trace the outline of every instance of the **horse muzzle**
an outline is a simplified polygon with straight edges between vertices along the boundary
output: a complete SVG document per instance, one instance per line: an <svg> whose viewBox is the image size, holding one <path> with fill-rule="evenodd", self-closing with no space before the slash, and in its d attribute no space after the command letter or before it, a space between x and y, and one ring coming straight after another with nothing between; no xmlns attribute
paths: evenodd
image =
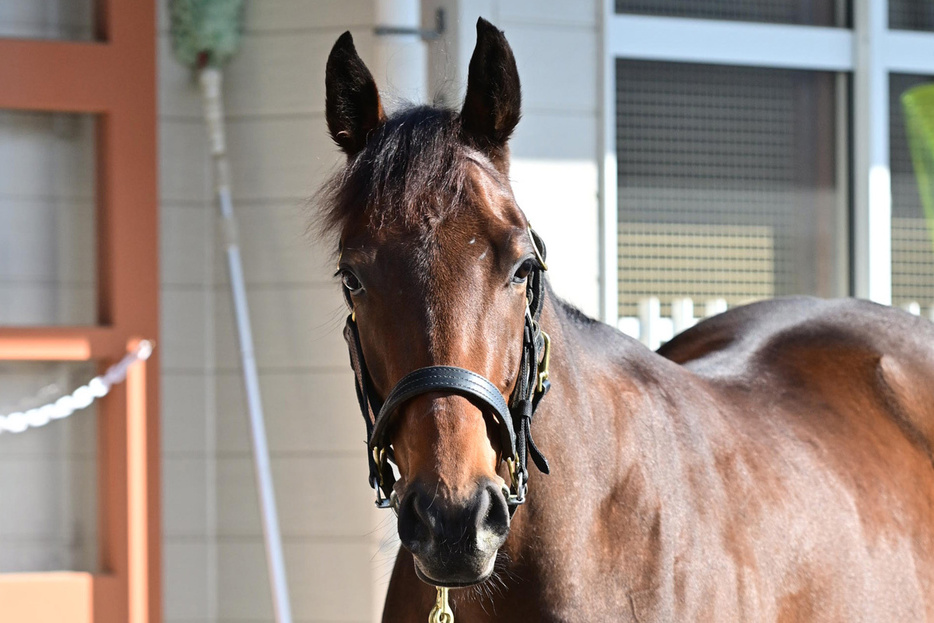
<svg viewBox="0 0 934 623"><path fill-rule="evenodd" d="M413 482L399 504L398 531L402 545L414 555L416 572L421 580L436 586L457 587L469 586L485 581L492 574L496 557L509 532L510 515L506 497L509 491L489 479L479 485L471 497L459 504L437 496L434 487L426 487Z"/></svg>

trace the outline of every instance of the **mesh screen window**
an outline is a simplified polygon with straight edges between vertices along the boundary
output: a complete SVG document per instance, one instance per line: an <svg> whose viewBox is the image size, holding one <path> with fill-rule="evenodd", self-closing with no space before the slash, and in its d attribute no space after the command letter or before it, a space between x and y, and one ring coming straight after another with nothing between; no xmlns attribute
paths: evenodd
<svg viewBox="0 0 934 623"><path fill-rule="evenodd" d="M615 0L615 13L620 14L636 14L662 16L790 24L822 26L848 26L848 19L847 3L840 0L745 0L741 2L718 0ZM929 0L913 0L919 4Z"/></svg>
<svg viewBox="0 0 934 623"><path fill-rule="evenodd" d="M888 12L889 28L897 30L907 30L930 31L934 30L934 3L929 0L888 0Z"/></svg>
<svg viewBox="0 0 934 623"><path fill-rule="evenodd" d="M917 85L932 82L932 77L900 74L891 74L889 83L890 93L890 157L892 200L892 305L901 306L915 301L925 308L934 305L934 249L921 206L919 192L909 149L901 100L902 93Z"/></svg>
<svg viewBox="0 0 934 623"><path fill-rule="evenodd" d="M730 306L767 297L800 294L836 296L847 293L847 204L838 153L838 76L832 73L659 62L618 60L616 67L620 316L636 316L640 299L657 296L665 310L674 298L691 297L697 305L714 298L724 298Z"/></svg>

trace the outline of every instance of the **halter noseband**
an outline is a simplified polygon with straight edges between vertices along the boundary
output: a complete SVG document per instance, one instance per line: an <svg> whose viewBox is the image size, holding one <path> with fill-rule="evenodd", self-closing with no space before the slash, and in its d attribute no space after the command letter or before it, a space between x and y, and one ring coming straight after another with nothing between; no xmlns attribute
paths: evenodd
<svg viewBox="0 0 934 623"><path fill-rule="evenodd" d="M526 499L528 477L527 460L529 454L541 473L549 474L548 462L536 446L531 435L531 419L538 405L551 386L548 377L550 353L550 337L541 329L539 321L544 301L545 246L541 238L529 227L536 263L528 276L526 292L527 302L522 351L517 381L508 403L496 386L484 377L467 369L451 366L431 366L417 369L403 377L382 401L375 393L365 362L354 312L348 316L344 332L355 377L358 402L367 429L369 473L369 482L376 492L376 503L379 508L394 507L396 503L393 487L396 481L391 464L395 462L388 438L389 422L394 412L406 402L419 395L439 391L463 396L494 417L499 426L503 456L508 466L511 480L507 502L512 514Z"/></svg>

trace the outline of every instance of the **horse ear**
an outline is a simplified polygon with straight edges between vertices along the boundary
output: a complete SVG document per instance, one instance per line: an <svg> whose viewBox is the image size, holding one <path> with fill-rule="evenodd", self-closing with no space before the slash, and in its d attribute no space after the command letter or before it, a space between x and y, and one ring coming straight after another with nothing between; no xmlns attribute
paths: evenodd
<svg viewBox="0 0 934 623"><path fill-rule="evenodd" d="M326 67L326 118L330 134L335 143L349 156L355 155L365 147L369 133L384 122L385 118L375 81L355 49L352 36L349 31L340 36L331 50Z"/></svg>
<svg viewBox="0 0 934 623"><path fill-rule="evenodd" d="M480 148L494 157L501 155L521 116L521 92L519 76L513 53L502 31L480 17L477 23L477 42L469 66L467 90L461 116L464 134Z"/></svg>

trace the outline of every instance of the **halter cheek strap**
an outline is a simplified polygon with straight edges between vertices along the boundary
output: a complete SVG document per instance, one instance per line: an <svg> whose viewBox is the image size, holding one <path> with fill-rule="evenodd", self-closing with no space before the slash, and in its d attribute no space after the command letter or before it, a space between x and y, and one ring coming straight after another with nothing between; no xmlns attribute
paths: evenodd
<svg viewBox="0 0 934 623"><path fill-rule="evenodd" d="M384 401L375 394L365 361L354 314L348 316L344 332L356 381L355 385L359 406L366 426L368 445L369 481L377 495L377 506L384 508L394 506L393 487L395 479L391 464L394 460L388 436L391 416L406 402L419 395L431 392L443 392L464 396L497 420L500 430L502 454L509 467L511 482L508 502L512 512L525 501L528 480L527 457L531 456L538 469L545 474L549 473L548 462L532 440L531 420L539 403L549 389L548 370L550 355L550 340L539 324L544 294L545 249L541 238L529 228L536 256L536 265L527 278L527 307L518 377L508 404L497 387L484 377L467 369L451 366L431 366L414 370L398 382Z"/></svg>

